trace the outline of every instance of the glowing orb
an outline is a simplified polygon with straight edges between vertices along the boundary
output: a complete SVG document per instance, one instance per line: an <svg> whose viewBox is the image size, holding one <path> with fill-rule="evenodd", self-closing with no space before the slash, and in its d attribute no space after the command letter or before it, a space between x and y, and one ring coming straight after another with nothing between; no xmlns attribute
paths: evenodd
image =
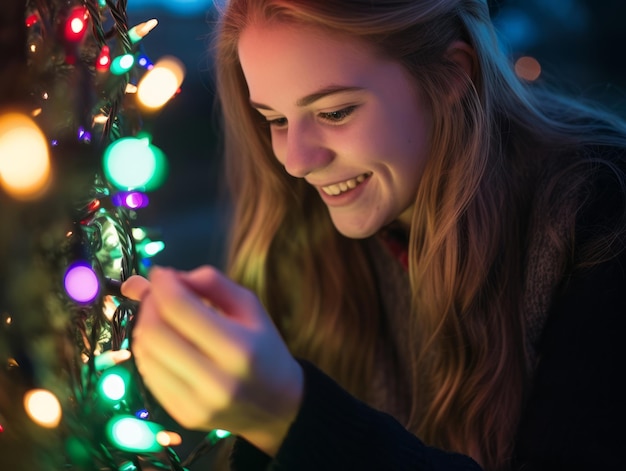
<svg viewBox="0 0 626 471"><path fill-rule="evenodd" d="M141 189L150 190L156 188L162 184L166 173L166 159L161 150L151 144L149 138L145 137L138 138L132 137L115 140L105 151L103 159L104 173L114 186L122 190Z"/></svg>
<svg viewBox="0 0 626 471"><path fill-rule="evenodd" d="M117 401L123 398L126 392L126 385L124 379L120 375L113 373L114 374L109 374L103 377L101 384L101 388L106 397L111 400Z"/></svg>
<svg viewBox="0 0 626 471"><path fill-rule="evenodd" d="M526 80L531 82L537 80L540 76L542 71L541 66L537 59L529 56L523 56L518 59L515 63L514 67L516 75L522 79Z"/></svg>
<svg viewBox="0 0 626 471"><path fill-rule="evenodd" d="M107 425L107 434L111 442L119 449L132 452L153 452L162 451L162 446L156 441L156 435L164 428L155 423L144 421L132 416L120 415L111 419Z"/></svg>
<svg viewBox="0 0 626 471"><path fill-rule="evenodd" d="M112 201L114 205L118 206L122 206L126 207L130 209L136 209L140 208L145 207L149 204L149 200L148 196L140 192L136 191L132 191L128 192L121 192L116 194L112 196Z"/></svg>
<svg viewBox="0 0 626 471"><path fill-rule="evenodd" d="M164 447L176 446L182 444L182 437L178 434L174 432L162 430L156 434L156 439L159 444Z"/></svg>
<svg viewBox="0 0 626 471"><path fill-rule="evenodd" d="M93 269L86 262L78 262L69 266L65 274L64 281L65 290L71 298L80 303L88 303L92 301L97 297L100 287L98 277Z"/></svg>
<svg viewBox="0 0 626 471"><path fill-rule="evenodd" d="M44 134L30 117L17 113L0 114L0 185L13 197L17 199L34 199L41 196L48 185L50 178L50 164L48 148Z"/></svg>
<svg viewBox="0 0 626 471"><path fill-rule="evenodd" d="M138 85L138 89L137 96L141 104L150 109L157 109L166 104L169 99L175 95L183 80L185 73L184 65L177 58L167 56L161 59L146 73Z"/></svg>
<svg viewBox="0 0 626 471"><path fill-rule="evenodd" d="M34 389L27 392L24 397L24 406L27 413L32 420L39 425L48 428L55 428L61 422L62 411L60 403L56 396L48 390L40 389Z"/></svg>

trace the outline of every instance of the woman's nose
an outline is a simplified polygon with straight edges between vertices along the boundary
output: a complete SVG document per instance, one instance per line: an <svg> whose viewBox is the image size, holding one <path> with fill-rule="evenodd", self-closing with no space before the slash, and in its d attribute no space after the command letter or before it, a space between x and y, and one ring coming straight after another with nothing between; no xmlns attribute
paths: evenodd
<svg viewBox="0 0 626 471"><path fill-rule="evenodd" d="M289 174L295 177L303 178L312 172L328 165L334 159L334 153L325 143L319 134L313 129L313 125L307 126L291 126L287 132L287 140L284 159L284 167Z"/></svg>

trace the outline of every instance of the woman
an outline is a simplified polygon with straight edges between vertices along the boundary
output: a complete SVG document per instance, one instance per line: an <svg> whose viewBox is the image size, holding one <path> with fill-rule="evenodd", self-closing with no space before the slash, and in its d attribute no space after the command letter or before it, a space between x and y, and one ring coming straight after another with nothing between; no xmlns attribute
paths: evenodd
<svg viewBox="0 0 626 471"><path fill-rule="evenodd" d="M184 426L197 429L224 428L239 436L232 455L233 469L478 469L608 469L621 463L617 443L623 442L624 388L615 378L616 366L625 358L618 332L624 327L624 231L626 227L624 157L626 126L615 117L520 82L498 47L484 0L357 1L353 0L230 0L221 16L216 43L217 86L224 120L226 158L235 206L228 272L234 283L209 266L186 274L158 268L151 273L151 285L134 277L123 286L127 296L144 299L134 337L134 355L144 379L161 404Z"/></svg>

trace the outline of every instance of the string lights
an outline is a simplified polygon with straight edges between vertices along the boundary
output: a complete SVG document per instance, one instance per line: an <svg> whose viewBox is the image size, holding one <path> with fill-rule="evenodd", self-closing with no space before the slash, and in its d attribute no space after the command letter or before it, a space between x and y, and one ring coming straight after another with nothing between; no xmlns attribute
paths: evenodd
<svg viewBox="0 0 626 471"><path fill-rule="evenodd" d="M12 266L12 283L24 279L34 293L22 295L24 289L11 289L10 303L0 296L0 361L6 362L0 380L11 379L11 388L0 388L0 440L9 435L21 444L32 437L18 435L31 429L17 424L22 415L3 407L6 396L19 401L22 412L34 427L57 432L60 443L49 442L49 453L58 460L39 464L36 469L94 469L124 471L143 469L184 470L194 459L230 433L220 430L212 431L183 462L171 448L180 445L183 437L152 420L151 410L157 407L145 390L133 364L131 339L137 304L121 296L120 284L132 274L144 274L154 257L166 247L153 232L135 225L136 211L149 205L148 193L158 189L167 178L167 158L142 129L140 114L161 109L179 92L186 70L175 57L165 57L153 63L142 50L142 40L159 24L155 18L128 28L125 0L26 0L24 15L30 94L19 106L0 107L0 197L12 205L6 208L35 222L32 232L13 244L29 255L20 267Z"/></svg>

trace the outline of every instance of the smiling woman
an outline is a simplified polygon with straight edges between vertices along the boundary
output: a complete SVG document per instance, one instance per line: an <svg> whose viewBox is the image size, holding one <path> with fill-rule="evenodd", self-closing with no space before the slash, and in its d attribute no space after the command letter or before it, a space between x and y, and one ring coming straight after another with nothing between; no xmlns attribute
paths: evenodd
<svg viewBox="0 0 626 471"><path fill-rule="evenodd" d="M416 194L429 145L430 112L409 73L399 63L378 57L375 50L364 43L346 42L344 36L290 25L252 25L245 30L239 42L239 55L253 105L269 124L273 153L291 176L304 179L317 190L328 207L334 226L344 235L355 238L369 237L404 212L406 224L410 223L410 207Z"/></svg>
<svg viewBox="0 0 626 471"><path fill-rule="evenodd" d="M609 469L620 468L626 391L613 368L624 362L626 235L626 124L618 117L522 81L500 49L485 0L230 0L220 13L215 46L217 90L223 121L225 156L234 208L227 277L210 266L186 272L155 268L148 281L134 276L121 287L127 296L143 300L133 340L136 363L152 393L180 424L197 430L224 429L232 432L231 470L452 470Z"/></svg>

